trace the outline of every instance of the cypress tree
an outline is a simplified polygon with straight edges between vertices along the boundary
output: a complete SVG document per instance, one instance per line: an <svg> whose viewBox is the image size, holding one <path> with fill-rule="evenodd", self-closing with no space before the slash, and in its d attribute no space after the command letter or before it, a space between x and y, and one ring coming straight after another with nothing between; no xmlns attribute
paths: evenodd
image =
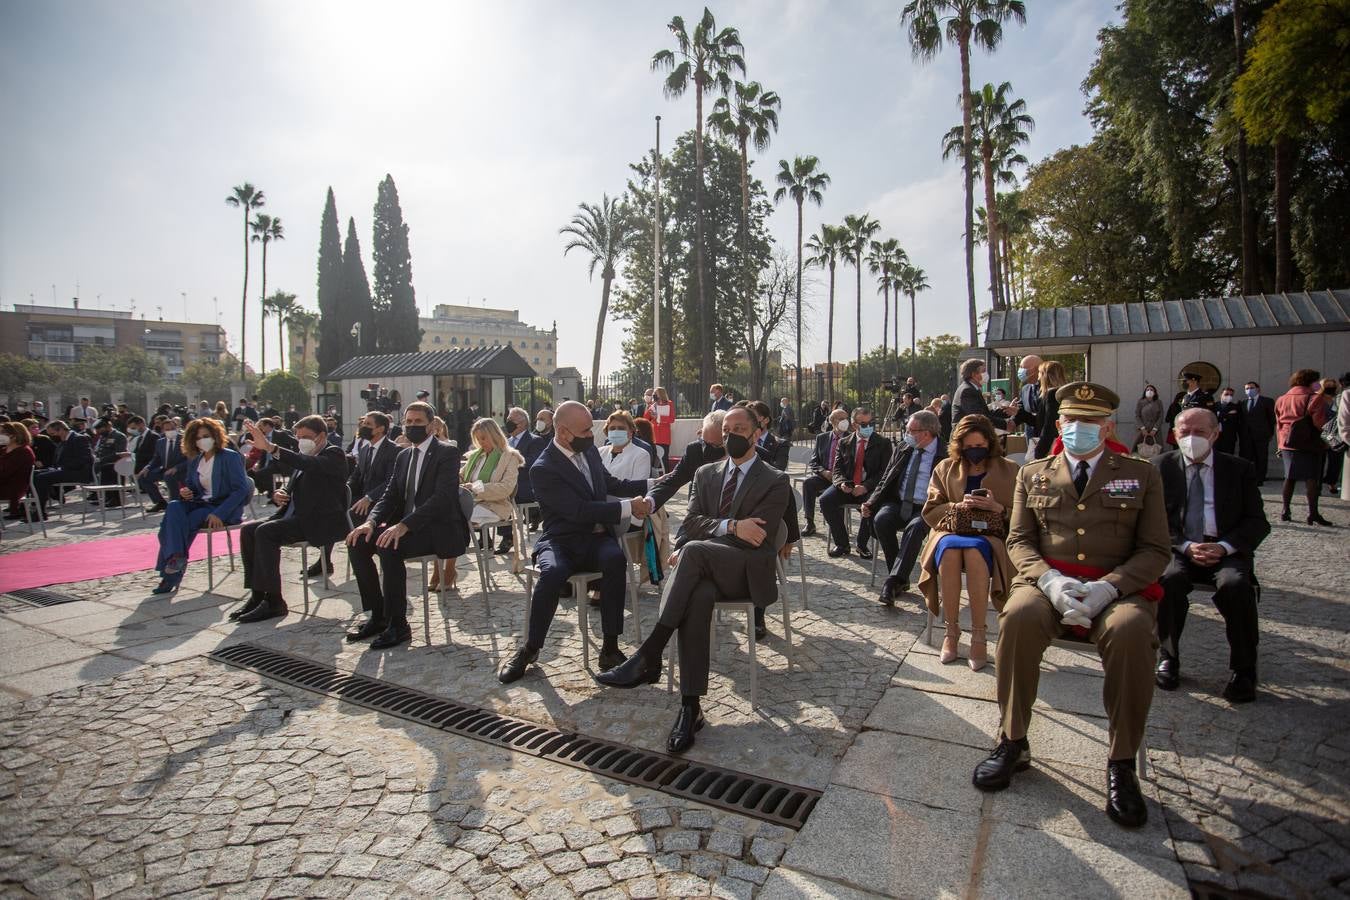
<svg viewBox="0 0 1350 900"><path fill-rule="evenodd" d="M390 174L379 185L373 220L373 300L378 341L378 352L387 354L419 351L422 336L412 279L407 225L403 219L397 189Z"/></svg>
<svg viewBox="0 0 1350 900"><path fill-rule="evenodd" d="M317 301L321 317L318 335L317 363L322 378L343 361L344 336L350 329L351 321L344 321L341 306L341 288L343 264L341 238L333 190L329 187L322 217L318 264Z"/></svg>
<svg viewBox="0 0 1350 900"><path fill-rule="evenodd" d="M376 332L369 284L361 257L359 244L353 218L349 218L349 225L343 253L340 306L346 329L342 335L344 352L340 361L345 361L355 356L372 354L376 352ZM360 341L351 335L352 324L360 324Z"/></svg>

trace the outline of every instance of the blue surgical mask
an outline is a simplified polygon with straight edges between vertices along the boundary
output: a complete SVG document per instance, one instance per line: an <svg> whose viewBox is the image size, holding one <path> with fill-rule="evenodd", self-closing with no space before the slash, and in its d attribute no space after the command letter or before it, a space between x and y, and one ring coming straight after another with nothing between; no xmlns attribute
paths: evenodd
<svg viewBox="0 0 1350 900"><path fill-rule="evenodd" d="M1101 428L1099 424L1075 421L1064 424L1061 430L1061 436L1065 449L1076 456L1083 457L1091 454L1101 445Z"/></svg>
<svg viewBox="0 0 1350 900"><path fill-rule="evenodd" d="M911 447L917 447L917 440L913 434L906 432L903 436L902 440L905 445Z"/></svg>
<svg viewBox="0 0 1350 900"><path fill-rule="evenodd" d="M1251 389L1246 389L1245 392L1246 396L1250 399L1256 399L1259 394L1259 390L1253 388Z"/></svg>
<svg viewBox="0 0 1350 900"><path fill-rule="evenodd" d="M1017 369L1017 380L1021 382L1026 380L1028 374L1028 370L1022 366Z"/></svg>
<svg viewBox="0 0 1350 900"><path fill-rule="evenodd" d="M867 425L865 426L860 426L858 430L862 438L867 439L873 435L875 431L875 427L871 425Z"/></svg>
<svg viewBox="0 0 1350 900"><path fill-rule="evenodd" d="M614 446L619 447L627 445L629 441L629 435L626 429L616 429L608 431L609 443Z"/></svg>

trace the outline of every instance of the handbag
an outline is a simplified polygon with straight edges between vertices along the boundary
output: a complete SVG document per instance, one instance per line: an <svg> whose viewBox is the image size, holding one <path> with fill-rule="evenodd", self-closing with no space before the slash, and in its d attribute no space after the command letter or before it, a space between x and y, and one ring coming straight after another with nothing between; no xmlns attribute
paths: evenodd
<svg viewBox="0 0 1350 900"><path fill-rule="evenodd" d="M1287 441L1288 448L1296 451L1317 452L1322 452L1326 449L1326 445L1323 441L1322 433L1315 424L1310 413L1312 402L1311 396L1304 413L1292 424Z"/></svg>
<svg viewBox="0 0 1350 900"><path fill-rule="evenodd" d="M961 536L977 536L1002 538L1006 536L1006 531L1003 514L994 514L986 510L969 509L953 502L934 530Z"/></svg>
<svg viewBox="0 0 1350 900"><path fill-rule="evenodd" d="M1135 451L1136 455L1142 459L1148 460L1161 453L1161 446L1153 435L1146 435Z"/></svg>

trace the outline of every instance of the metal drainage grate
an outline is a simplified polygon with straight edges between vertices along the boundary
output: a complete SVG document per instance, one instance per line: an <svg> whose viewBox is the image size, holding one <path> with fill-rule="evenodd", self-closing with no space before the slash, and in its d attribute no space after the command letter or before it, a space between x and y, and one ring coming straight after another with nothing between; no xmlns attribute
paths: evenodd
<svg viewBox="0 0 1350 900"><path fill-rule="evenodd" d="M36 606L47 607L78 601L84 598L57 592L38 589L19 589L6 592L7 595Z"/></svg>
<svg viewBox="0 0 1350 900"><path fill-rule="evenodd" d="M1193 900L1276 900L1275 896L1248 889L1234 889L1207 882L1197 881L1191 881L1189 885Z"/></svg>
<svg viewBox="0 0 1350 900"><path fill-rule="evenodd" d="M344 673L331 667L246 643L219 648L208 655L212 659L312 691L339 697L344 701L452 733L583 769L606 777L799 830L821 796L820 791L581 735L560 731L365 676Z"/></svg>

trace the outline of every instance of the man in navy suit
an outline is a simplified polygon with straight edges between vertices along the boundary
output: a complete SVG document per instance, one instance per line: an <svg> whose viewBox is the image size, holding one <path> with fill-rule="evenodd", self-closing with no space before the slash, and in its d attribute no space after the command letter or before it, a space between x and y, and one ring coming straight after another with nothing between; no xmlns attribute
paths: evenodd
<svg viewBox="0 0 1350 900"><path fill-rule="evenodd" d="M404 435L411 444L399 453L383 496L371 508L365 520L346 536L352 565L364 607L372 612L366 624L346 637L351 642L372 639L371 649L391 648L411 640L407 611L405 559L435 554L439 559L454 559L466 552L468 528L459 500L460 450L436 439L429 431L434 412L430 405L416 400L404 409ZM379 555L381 574L377 573L374 557Z"/></svg>
<svg viewBox="0 0 1350 900"><path fill-rule="evenodd" d="M530 482L543 516L543 527L534 550L534 560L539 572L530 601L525 642L498 673L501 683L517 682L537 659L557 608L560 589L573 572L600 572L603 643L599 659L600 670L610 669L627 659L618 647L618 636L622 633L626 559L614 532L632 516L645 517L650 511L650 502L644 497L649 483L646 479L628 481L616 479L607 472L595 447L590 412L584 404L568 400L558 407L553 418L555 435L530 469ZM609 496L633 499L607 500Z"/></svg>
<svg viewBox="0 0 1350 900"><path fill-rule="evenodd" d="M530 468L550 442L547 437L531 432L529 414L521 407L512 407L508 413L504 429L508 439L508 445L519 452L524 458L524 464L519 468L515 497L516 504L533 503L535 499L530 479ZM505 526L498 530L502 537L495 552L499 555L508 553L513 547L513 529ZM523 528L529 523L521 522Z"/></svg>
<svg viewBox="0 0 1350 900"><path fill-rule="evenodd" d="M719 410L724 411L730 409L733 405L731 400L725 396L725 390L723 385L716 383L710 386L710 392L709 396L710 404L710 412Z"/></svg>
<svg viewBox="0 0 1350 900"><path fill-rule="evenodd" d="M52 500L53 486L58 483L70 483L89 484L94 480L94 458L91 441L87 435L72 431L64 421L54 420L48 425L48 434L56 444L56 454L53 466L38 470L33 477L39 501L43 506L45 517L45 507Z"/></svg>

